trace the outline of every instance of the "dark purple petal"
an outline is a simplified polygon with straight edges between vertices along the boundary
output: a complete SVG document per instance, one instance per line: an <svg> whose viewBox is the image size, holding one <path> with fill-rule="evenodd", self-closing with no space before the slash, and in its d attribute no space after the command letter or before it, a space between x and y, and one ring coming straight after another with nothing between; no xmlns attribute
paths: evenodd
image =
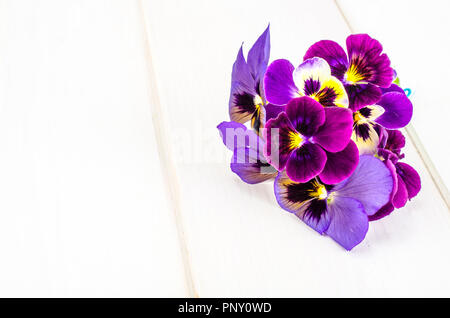
<svg viewBox="0 0 450 318"><path fill-rule="evenodd" d="M276 118L281 112L285 111L286 106L278 106L268 103L270 104L265 105L266 115L266 121L268 121L273 118Z"/></svg>
<svg viewBox="0 0 450 318"><path fill-rule="evenodd" d="M322 181L327 184L335 184L340 182L349 177L357 167L359 160L359 153L358 149L356 145L353 141L350 141L347 146L344 150L335 153L327 152L327 161L325 166L319 176Z"/></svg>
<svg viewBox="0 0 450 318"><path fill-rule="evenodd" d="M249 51L247 61L250 71L253 77L257 83L262 82L264 74L267 68L268 63L270 54L270 31L268 26Z"/></svg>
<svg viewBox="0 0 450 318"><path fill-rule="evenodd" d="M236 148L234 152L230 166L232 171L238 175L243 181L250 184L254 184L262 182L276 177L277 173L277 170L267 163L265 159L261 153L253 149L249 148Z"/></svg>
<svg viewBox="0 0 450 318"><path fill-rule="evenodd" d="M278 170L281 171L285 168L287 162L294 148L292 146L292 135L298 134L287 117L286 113L282 112L277 118L272 119L267 122L264 131L264 140L266 140L266 144L264 150L264 154L268 162Z"/></svg>
<svg viewBox="0 0 450 318"><path fill-rule="evenodd" d="M334 107L324 108L325 114L325 122L319 129L313 138L314 142L319 144L326 150L330 152L335 152L342 151L347 145L351 137L353 129L353 118L352 113L348 108Z"/></svg>
<svg viewBox="0 0 450 318"><path fill-rule="evenodd" d="M247 87L240 82L233 82L231 89L229 103L229 111L230 119L235 122L244 123L250 120L256 110L255 101L254 103L255 94L252 90Z"/></svg>
<svg viewBox="0 0 450 318"><path fill-rule="evenodd" d="M374 221L382 218L392 213L394 210L395 209L391 202L388 203L377 211L374 215L369 216L369 221Z"/></svg>
<svg viewBox="0 0 450 318"><path fill-rule="evenodd" d="M388 88L381 88L382 94L384 94L390 92L397 92L405 94L405 92L401 87L396 84L392 83Z"/></svg>
<svg viewBox="0 0 450 318"><path fill-rule="evenodd" d="M318 102L311 98L304 96L306 97L301 97L290 100L286 106L286 113L288 117L293 125L295 129L303 135L309 137L314 135L319 128L319 127L323 125L325 121L325 113L324 109Z"/></svg>
<svg viewBox="0 0 450 318"><path fill-rule="evenodd" d="M335 186L334 190L336 196L343 197L354 198L362 203L367 214L371 215L375 213L383 206L389 202L394 183L392 174L382 161L370 155L360 156L359 163L352 175L347 179Z"/></svg>
<svg viewBox="0 0 450 318"><path fill-rule="evenodd" d="M322 40L312 45L307 51L304 57L304 60L315 57L320 57L326 60L330 66L332 75L333 75L342 81L344 75L347 70L348 64L346 53L340 45L333 41L327 40Z"/></svg>
<svg viewBox="0 0 450 318"><path fill-rule="evenodd" d="M306 143L300 147L294 150L291 154L287 162L286 167L286 173L293 181L298 182L306 182L319 174L323 169L326 163L327 157L325 152L320 146L310 143Z"/></svg>
<svg viewBox="0 0 450 318"><path fill-rule="evenodd" d="M328 210L330 214L331 221L329 226L325 233L347 250L350 250L357 245L364 239L368 229L368 217L365 212L363 206L359 201L349 197L335 197L328 205Z"/></svg>
<svg viewBox="0 0 450 318"><path fill-rule="evenodd" d="M401 152L401 150L405 145L405 138L401 131L397 130L387 130L387 137L386 142L383 148L388 150L392 152L398 156Z"/></svg>
<svg viewBox="0 0 450 318"><path fill-rule="evenodd" d="M382 45L376 40L365 34L355 34L347 37L346 41L349 61L349 70L346 78L354 77L358 80L354 82L361 81L368 82L383 87L389 87L392 83L394 74L393 70L390 66L390 61L386 54L382 54Z"/></svg>
<svg viewBox="0 0 450 318"><path fill-rule="evenodd" d="M344 85L348 95L349 103L349 107L354 111L356 111L363 107L368 105L372 105L379 101L382 95L380 88L374 85L369 83L370 84L358 84L350 85L348 84Z"/></svg>
<svg viewBox="0 0 450 318"><path fill-rule="evenodd" d="M298 183L293 181L287 176L285 172L280 172L277 177L274 184L274 190L277 201L282 208L290 212L295 214L312 228L321 234L328 228L330 221L329 215L327 209L326 199L319 199L314 195L318 185L319 185L315 179L309 181L305 183Z"/></svg>
<svg viewBox="0 0 450 318"><path fill-rule="evenodd" d="M234 151L235 148L248 147L255 149L259 147L263 148L263 141L259 138L255 132L251 130L247 130L246 126L242 124L236 122L230 121L232 122L224 122L220 123L217 127L218 128L224 144L226 147L232 151Z"/></svg>
<svg viewBox="0 0 450 318"><path fill-rule="evenodd" d="M382 95L381 100L376 104L384 108L385 112L379 117L375 121L386 128L393 129L401 128L407 125L410 121L412 117L413 107L411 102L408 97L404 94L396 92L390 92Z"/></svg>
<svg viewBox="0 0 450 318"><path fill-rule="evenodd" d="M269 102L276 105L283 105L287 104L289 100L293 98L298 96L298 90L294 83L292 73L293 75L294 67L289 61L282 59L273 61L267 69L264 79L264 84L265 96L268 101Z"/></svg>
<svg viewBox="0 0 450 318"><path fill-rule="evenodd" d="M395 208L400 208L406 205L407 200L408 198L408 194L406 186L401 177L397 177L398 184L397 186L397 190L392 200L392 204L393 204Z"/></svg>
<svg viewBox="0 0 450 318"><path fill-rule="evenodd" d="M415 169L409 165L405 163L401 162L396 163L397 173L400 176L404 183L406 187L408 194L408 199L410 199L416 196L419 192L421 188L421 180L419 175Z"/></svg>

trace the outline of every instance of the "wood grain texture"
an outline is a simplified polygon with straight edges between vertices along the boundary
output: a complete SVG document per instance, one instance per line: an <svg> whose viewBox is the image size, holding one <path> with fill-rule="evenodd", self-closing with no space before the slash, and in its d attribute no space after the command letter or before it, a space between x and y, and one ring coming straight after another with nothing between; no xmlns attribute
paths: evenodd
<svg viewBox="0 0 450 318"><path fill-rule="evenodd" d="M450 256L447 246L450 239L450 215L417 152L408 142L406 150L408 161L421 173L423 185L422 193L404 208L385 219L371 224L366 240L351 252L346 252L330 239L319 235L293 216L280 209L275 200L271 183L252 186L242 183L228 168L230 154L224 149L215 126L220 122L228 119L227 110L231 67L242 39L247 50L270 21L273 47L271 59L288 58L295 64L300 62L307 47L319 39L332 39L343 44L348 33L348 28L332 1L214 1L144 1L149 36L162 109L166 116L175 158L175 172L180 183L180 209L185 221L187 247L191 256L193 277L200 297L238 296L450 296L450 278L448 271Z"/></svg>
<svg viewBox="0 0 450 318"><path fill-rule="evenodd" d="M143 31L136 2L126 1L0 1L0 297L36 297L185 296L183 266L178 244L175 225L166 195L149 104Z"/></svg>

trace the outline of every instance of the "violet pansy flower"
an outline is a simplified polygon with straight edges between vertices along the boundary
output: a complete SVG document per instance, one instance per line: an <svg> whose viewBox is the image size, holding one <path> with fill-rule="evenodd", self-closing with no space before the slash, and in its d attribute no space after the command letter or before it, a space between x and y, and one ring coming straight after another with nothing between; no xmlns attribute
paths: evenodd
<svg viewBox="0 0 450 318"><path fill-rule="evenodd" d="M319 102L322 106L327 107L331 106L348 107L348 101L347 94L342 83L336 77L332 76L330 67L324 59L320 58L313 58L305 61L296 68L287 60L282 59L276 60L269 65L264 80L264 87L267 100L272 104L281 106L286 104L293 98L304 96L308 96Z"/></svg>
<svg viewBox="0 0 450 318"><path fill-rule="evenodd" d="M358 160L358 150L354 142L350 140L352 132L352 114L349 109L334 107L323 107L313 99L307 96L291 99L286 106L285 112L280 113L277 117L269 120L266 124L264 132L264 138L266 142L264 149L266 158L270 164L280 171L286 170L287 176L296 182L306 182L318 175L325 182L331 184L337 183L348 177L356 167Z"/></svg>
<svg viewBox="0 0 450 318"><path fill-rule="evenodd" d="M378 149L377 156L384 162L386 166L391 172L394 178L394 187L392 192L390 201L369 218L372 221L382 218L390 214L396 208L400 208L406 205L408 199L410 200L418 194L421 188L421 180L419 175L414 168L407 164L399 161L404 158L404 154L401 151L405 144L405 138L399 130L386 130L386 135L382 137L380 148Z"/></svg>
<svg viewBox="0 0 450 318"><path fill-rule="evenodd" d="M411 120L413 111L413 107L411 102L402 89L398 90L397 85L393 84L382 96L380 100L374 105L366 106L353 113L354 122L352 139L356 143L361 154L375 154L379 144L380 126L389 129L397 129L406 126Z"/></svg>
<svg viewBox="0 0 450 318"><path fill-rule="evenodd" d="M378 210L388 202L393 188L393 178L388 168L378 159L372 156L366 155L360 157L359 164L352 175L337 185L327 185L317 178L311 180L306 183L298 183L291 180L285 172L280 172L275 181L274 189L277 200L282 208L296 215L308 225L321 234L326 234L346 249L350 250L364 239L368 229L368 216L375 214Z"/></svg>
<svg viewBox="0 0 450 318"><path fill-rule="evenodd" d="M319 41L311 46L304 56L304 61L313 57L320 57L326 60L331 68L331 73L341 81L343 82L349 98L350 108L355 111L365 106L374 104L381 98L382 92L380 87L390 87L394 77L394 72L390 65L390 61L386 54L382 53L383 49L380 43L366 34L355 34L347 37L346 43L348 56L340 45L334 41L326 40Z"/></svg>
<svg viewBox="0 0 450 318"><path fill-rule="evenodd" d="M219 129L223 142L227 148L231 150L233 154L230 165L231 170L235 173L245 182L250 184L254 184L275 178L277 174L277 170L270 165L266 160L263 154L263 149L265 142L253 131L247 129L245 125L235 122L223 122L216 127Z"/></svg>
<svg viewBox="0 0 450 318"><path fill-rule="evenodd" d="M242 45L239 51L235 62L233 66L232 73L231 89L229 103L229 113L231 120L240 123L245 123L251 120L251 125L259 134L259 130L264 127L265 121L265 107L266 103L264 95L263 83L263 79L268 63L270 52L270 32L268 27L258 39L249 51L246 62L243 54Z"/></svg>

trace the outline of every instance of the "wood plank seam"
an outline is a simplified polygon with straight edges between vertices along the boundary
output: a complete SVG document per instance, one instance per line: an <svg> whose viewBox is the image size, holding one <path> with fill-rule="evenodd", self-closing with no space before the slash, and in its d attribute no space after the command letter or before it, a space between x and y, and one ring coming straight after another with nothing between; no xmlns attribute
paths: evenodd
<svg viewBox="0 0 450 318"><path fill-rule="evenodd" d="M450 195L448 190L443 180L425 149L425 148L411 123L406 127L404 128L408 136L411 141L413 146L416 150L426 169L444 202L446 205L448 210L450 210ZM337 0L333 0L340 14L351 33L355 33L355 31L349 22Z"/></svg>
<svg viewBox="0 0 450 318"><path fill-rule="evenodd" d="M178 179L175 166L172 159L172 153L166 129L166 126L160 100L159 93L156 81L156 76L153 64L149 35L147 29L148 25L146 19L143 0L137 0L139 13L141 19L142 31L148 74L148 91L156 142L162 171L165 181L166 189L173 214L178 237L179 245L183 263L185 278L186 289L189 297L198 297L195 286L193 277L190 257L185 236L184 224L181 213L180 192Z"/></svg>

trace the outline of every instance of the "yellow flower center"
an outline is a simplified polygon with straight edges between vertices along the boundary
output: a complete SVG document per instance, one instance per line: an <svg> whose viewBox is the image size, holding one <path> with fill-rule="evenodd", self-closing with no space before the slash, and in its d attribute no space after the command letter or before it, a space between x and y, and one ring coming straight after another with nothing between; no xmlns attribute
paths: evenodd
<svg viewBox="0 0 450 318"><path fill-rule="evenodd" d="M358 71L358 67L353 64L351 64L349 68L345 74L345 79L348 83L353 84L354 84L363 80L364 80L365 77L361 74Z"/></svg>
<svg viewBox="0 0 450 318"><path fill-rule="evenodd" d="M296 132L290 132L290 148L293 149L300 148L303 142L303 140L302 135Z"/></svg>
<svg viewBox="0 0 450 318"><path fill-rule="evenodd" d="M264 104L263 100L262 99L259 95L256 95L253 100L254 104L257 108L263 106Z"/></svg>
<svg viewBox="0 0 450 318"><path fill-rule="evenodd" d="M314 189L312 190L311 191L311 195L312 197L316 197L320 200L323 200L327 198L328 196L327 190L323 184L321 184L315 180L314 179L313 184Z"/></svg>

